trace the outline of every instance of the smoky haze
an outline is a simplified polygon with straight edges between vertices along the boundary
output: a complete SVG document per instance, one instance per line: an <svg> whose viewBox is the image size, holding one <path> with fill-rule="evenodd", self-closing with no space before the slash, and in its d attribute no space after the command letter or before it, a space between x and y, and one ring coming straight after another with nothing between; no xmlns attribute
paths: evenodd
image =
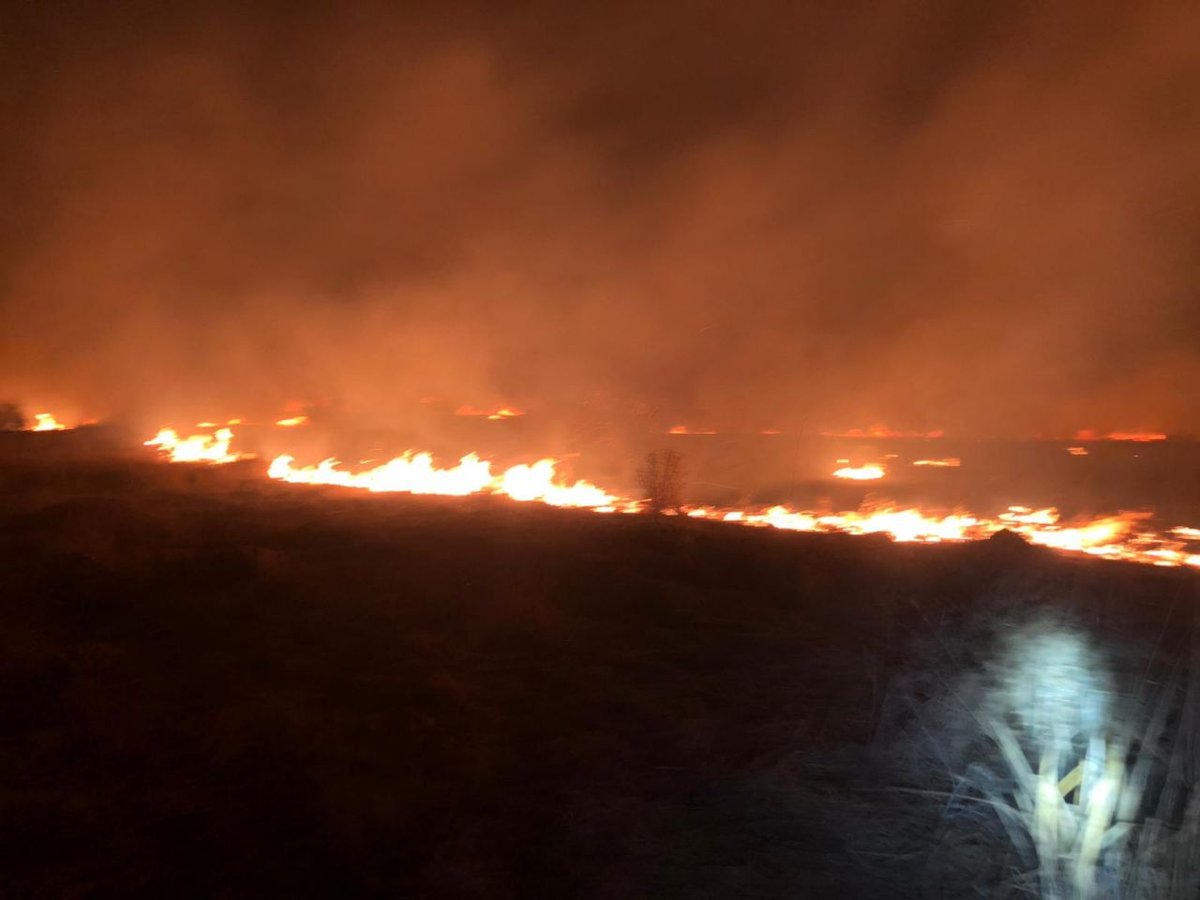
<svg viewBox="0 0 1200 900"><path fill-rule="evenodd" d="M556 3L379 6L317 12L299 4L194 7L187 15L166 5L27 4L3 14L0 253L0 399L153 425L195 417L272 414L291 402L320 403L375 424L404 420L423 396L479 406L511 404L548 418L743 429L842 429L884 423L894 428L1019 435L1138 429L1194 431L1200 381L1200 54L1197 4L920 2L598 4L581 12Z"/></svg>

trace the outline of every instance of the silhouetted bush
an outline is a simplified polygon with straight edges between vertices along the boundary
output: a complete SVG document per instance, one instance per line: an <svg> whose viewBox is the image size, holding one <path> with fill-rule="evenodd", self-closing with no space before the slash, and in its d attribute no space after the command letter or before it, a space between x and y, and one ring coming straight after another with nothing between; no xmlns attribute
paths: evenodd
<svg viewBox="0 0 1200 900"><path fill-rule="evenodd" d="M25 427L25 419L20 409L16 404L10 403L0 403L0 430L19 430Z"/></svg>
<svg viewBox="0 0 1200 900"><path fill-rule="evenodd" d="M676 509L683 503L683 479L684 475L682 455L673 450L659 450L648 453L643 466L638 473L639 484L645 494L650 511L657 512Z"/></svg>

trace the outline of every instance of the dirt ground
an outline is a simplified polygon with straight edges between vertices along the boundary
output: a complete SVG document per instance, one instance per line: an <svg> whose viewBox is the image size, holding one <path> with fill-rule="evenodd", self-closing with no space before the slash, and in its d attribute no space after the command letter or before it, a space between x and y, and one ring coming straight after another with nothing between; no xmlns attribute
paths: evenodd
<svg viewBox="0 0 1200 900"><path fill-rule="evenodd" d="M476 498L450 500L368 495L270 484L255 468L201 469L125 461L25 461L0 464L0 895L7 897L844 897L965 896L1011 879L1013 864L987 820L946 830L946 804L932 794L952 773L920 770L911 751L912 717L896 711L897 690L923 671L953 672L984 622L1003 623L1042 605L1060 608L1109 645L1147 647L1147 668L1189 634L1197 593L1195 573L1066 558L1002 540L967 546L905 546L869 538L792 534L649 516L603 516Z"/></svg>

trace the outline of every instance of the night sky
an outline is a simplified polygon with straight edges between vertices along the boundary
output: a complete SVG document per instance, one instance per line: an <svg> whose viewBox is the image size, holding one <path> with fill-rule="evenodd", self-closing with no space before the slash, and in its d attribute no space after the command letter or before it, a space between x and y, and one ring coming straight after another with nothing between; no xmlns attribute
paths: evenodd
<svg viewBox="0 0 1200 900"><path fill-rule="evenodd" d="M510 403L549 418L616 417L734 429L936 428L966 434L1066 434L1078 429L1196 431L1200 398L1200 8L1196 3L877 2L384 4L10 3L0 21L0 400L155 425L189 416L267 414L291 400L326 404L373 424L404 419L422 396L480 405Z"/></svg>

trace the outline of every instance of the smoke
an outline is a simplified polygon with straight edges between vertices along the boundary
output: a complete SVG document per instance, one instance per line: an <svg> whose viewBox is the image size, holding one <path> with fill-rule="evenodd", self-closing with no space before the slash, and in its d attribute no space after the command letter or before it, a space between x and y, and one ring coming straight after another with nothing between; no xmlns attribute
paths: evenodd
<svg viewBox="0 0 1200 900"><path fill-rule="evenodd" d="M1195 4L898 3L608 4L586 12L555 3L354 7L355 11L211 5L186 12L161 5L30 4L8 13L3 65L0 239L0 395L50 408L159 424L190 416L269 415L291 401L322 403L379 424L405 418L420 398L523 407L543 417L736 428L938 428L970 434L1068 433L1080 428L1194 430L1200 365L1200 298L1196 298L1200 186Z"/></svg>

